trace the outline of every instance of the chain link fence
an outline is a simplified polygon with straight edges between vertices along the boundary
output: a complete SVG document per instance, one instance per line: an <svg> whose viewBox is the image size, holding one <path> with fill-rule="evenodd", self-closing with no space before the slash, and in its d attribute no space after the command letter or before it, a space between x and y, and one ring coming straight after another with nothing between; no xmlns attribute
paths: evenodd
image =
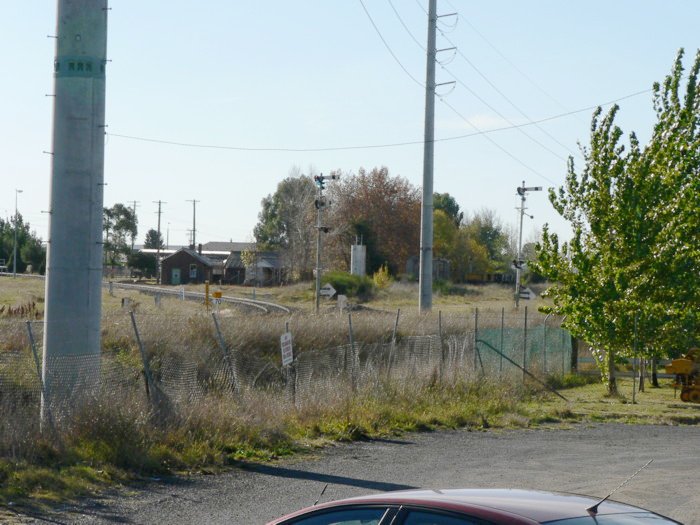
<svg viewBox="0 0 700 525"><path fill-rule="evenodd" d="M0 404L5 421L0 432L0 444L21 439L7 422L17 418L36 422L62 414L77 392L112 400L137 398L144 406L166 406L170 410L204 401L211 395L242 399L245 392L261 390L284 396L297 407L346 395L357 390L370 391L389 382L395 384L448 383L482 376L513 381L530 378L543 380L548 374L565 374L571 371L571 338L558 319L526 313L474 312L416 318L400 324L399 313L360 313L328 316L326 323L334 332L346 332L348 342L325 348L296 348L292 365L282 366L279 348L269 343L261 349L239 348L236 329L243 323L260 323L265 316L232 319L210 315L186 316L148 315L122 311L105 316L102 327L109 326L109 337L103 337L103 348L100 356L75 354L42 362L43 322L0 319ZM42 373L54 383L70 384L71 392L61 391L60 400L51 395L52 404L46 404L41 418ZM361 321L364 315L385 324L385 332L372 341L362 327L353 334L353 320ZM284 320L277 318L280 329L275 337L281 336Z"/></svg>

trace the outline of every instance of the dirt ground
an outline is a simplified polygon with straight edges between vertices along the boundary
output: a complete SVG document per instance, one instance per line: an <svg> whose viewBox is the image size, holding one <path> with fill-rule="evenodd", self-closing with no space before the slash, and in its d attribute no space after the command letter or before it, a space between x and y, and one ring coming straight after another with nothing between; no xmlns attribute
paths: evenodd
<svg viewBox="0 0 700 525"><path fill-rule="evenodd" d="M700 524L700 491L695 480L700 469L700 426L670 426L597 424L532 430L472 432L466 430L411 434L392 440L378 440L336 446L302 458L265 465L250 465L221 475L155 480L141 486L121 489L105 496L37 518L15 516L16 523L141 524L263 524L268 520L314 502L325 485L329 484L323 501L367 493L411 488L486 487L524 488L573 492L603 497L650 459L655 461L613 495L613 499L645 507L688 524Z"/></svg>

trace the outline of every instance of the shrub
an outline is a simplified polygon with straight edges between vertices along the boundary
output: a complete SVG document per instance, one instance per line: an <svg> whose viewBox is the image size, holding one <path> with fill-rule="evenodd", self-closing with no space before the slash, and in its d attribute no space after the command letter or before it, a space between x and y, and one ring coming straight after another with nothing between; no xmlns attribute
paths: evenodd
<svg viewBox="0 0 700 525"><path fill-rule="evenodd" d="M333 271L323 275L323 284L331 284L338 294L342 294L351 297L356 297L364 299L371 297L374 289L374 282L368 276L358 276L350 274L346 272Z"/></svg>
<svg viewBox="0 0 700 525"><path fill-rule="evenodd" d="M376 287L380 289L384 289L391 284L392 280L391 276L390 276L387 264L385 263L373 275L373 282Z"/></svg>
<svg viewBox="0 0 700 525"><path fill-rule="evenodd" d="M545 382L550 387L558 390L578 387L587 385L597 383L601 380L599 375L581 375L573 373L563 375L559 374L551 374L547 376Z"/></svg>

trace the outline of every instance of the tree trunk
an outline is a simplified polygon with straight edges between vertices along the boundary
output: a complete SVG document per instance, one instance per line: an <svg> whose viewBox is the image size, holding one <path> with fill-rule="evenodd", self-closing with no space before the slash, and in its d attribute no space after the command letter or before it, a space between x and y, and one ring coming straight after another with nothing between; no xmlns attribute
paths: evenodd
<svg viewBox="0 0 700 525"><path fill-rule="evenodd" d="M658 377L658 360L655 356L651 362L652 369L651 382L653 387L655 388L659 388Z"/></svg>
<svg viewBox="0 0 700 525"><path fill-rule="evenodd" d="M578 359L579 343L579 339L571 336L571 369L572 373L578 373Z"/></svg>
<svg viewBox="0 0 700 525"><path fill-rule="evenodd" d="M640 362L639 377L639 384L638 391L640 392L644 392L645 390L646 362L646 358L642 358Z"/></svg>
<svg viewBox="0 0 700 525"><path fill-rule="evenodd" d="M616 382L615 363L615 358L613 350L609 349L607 350L608 380L608 395L614 396L618 394L617 386Z"/></svg>

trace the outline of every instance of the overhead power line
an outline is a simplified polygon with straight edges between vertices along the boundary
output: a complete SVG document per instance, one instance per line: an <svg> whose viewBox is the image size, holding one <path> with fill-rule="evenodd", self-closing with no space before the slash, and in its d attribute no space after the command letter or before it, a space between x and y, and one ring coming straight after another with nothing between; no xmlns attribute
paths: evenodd
<svg viewBox="0 0 700 525"><path fill-rule="evenodd" d="M531 78L506 56L471 23L465 17L464 20L469 27L506 62L532 85L563 109L567 109L563 104L545 90ZM495 85L490 79L483 74L481 70L462 53L459 49L447 36L445 32L438 28L442 37L456 49L458 54L502 97L525 118L530 121L530 117ZM550 138L570 154L572 154L568 147L560 142L557 138L539 126L536 126L539 130ZM446 0L448 4L457 11L452 3ZM422 9L420 3L416 0L420 8Z"/></svg>
<svg viewBox="0 0 700 525"><path fill-rule="evenodd" d="M512 61L504 54L472 24L466 18L465 20L466 24L472 29L474 33L478 36L490 47L507 63L526 80L534 87L547 97L558 105L562 110L567 108L557 99L542 87L523 71Z"/></svg>
<svg viewBox="0 0 700 525"><path fill-rule="evenodd" d="M484 133L474 124L470 120L464 116L455 108L446 101L443 97L439 97L441 102L449 108L469 125L481 134L495 146L512 159L525 168L537 176L555 185L559 184L542 174L533 168L495 141L488 135Z"/></svg>
<svg viewBox="0 0 700 525"><path fill-rule="evenodd" d="M452 46L456 53L464 59L490 86L506 100L528 121L532 120L474 65L449 38L448 39L443 30L437 28L444 39ZM455 81L488 108L509 124L514 125L512 121L477 93L444 63L438 62L441 68L454 78ZM521 128L516 128L521 134L560 160L567 160L563 156L556 152ZM407 33L416 44L425 52L425 48L420 43L410 30L391 0L387 0L397 18ZM572 153L558 140L541 127L536 125L536 126L551 139L561 146L570 154Z"/></svg>
<svg viewBox="0 0 700 525"><path fill-rule="evenodd" d="M448 43L456 48L458 54L483 80L487 82L489 86L505 100L522 116L529 122L533 122L531 118L484 74L442 31L440 31L442 36ZM555 137L537 124L535 124L536 127L571 155L570 149L561 142ZM557 157L561 158L561 156L528 135L529 138L534 141ZM488 104L487 106L498 113L493 107ZM454 74L450 70L450 74ZM462 83L458 78L458 82Z"/></svg>
<svg viewBox="0 0 700 525"><path fill-rule="evenodd" d="M253 147L220 145L200 143L193 143L114 133L105 133L106 136L173 146L192 148L226 150L250 152L325 152L368 149L375 149L410 146L423 144L424 140L419 140L374 144L338 146L293 148L289 147ZM602 103L524 123L505 126L488 130L482 130L459 135L434 139L434 142L445 142L465 139L482 135L487 135L548 122L585 112L592 111L599 107L605 107L621 101L652 92L652 89L646 89Z"/></svg>
<svg viewBox="0 0 700 525"><path fill-rule="evenodd" d="M404 72L414 83L418 84L421 88L425 89L425 85L415 78L402 63L398 58L389 45L379 29L375 23L371 15L364 4L363 0L358 0L372 25L375 31L383 43L385 47L394 59Z"/></svg>

